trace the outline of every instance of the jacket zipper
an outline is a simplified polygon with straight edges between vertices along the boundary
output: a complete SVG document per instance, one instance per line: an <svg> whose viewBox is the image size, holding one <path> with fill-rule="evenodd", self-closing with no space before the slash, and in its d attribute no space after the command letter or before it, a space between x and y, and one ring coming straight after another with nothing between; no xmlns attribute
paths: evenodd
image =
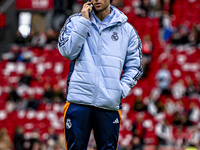
<svg viewBox="0 0 200 150"><path fill-rule="evenodd" d="M101 43L101 31L99 34L99 42L97 56L98 61L97 59L98 66L97 67L97 71L96 82L95 80L96 84L95 93L93 101L93 104L95 104L95 101L97 98L99 86L99 81L100 67L100 57Z"/></svg>
<svg viewBox="0 0 200 150"><path fill-rule="evenodd" d="M107 26L106 28L102 29L99 34L99 39L98 52L97 53L98 59L97 64L98 62L97 70L97 74L95 84L96 85L95 89L95 93L93 99L93 104L95 104L96 98L97 100L99 85L99 81L100 67L100 57L101 43L101 37L102 31L108 28ZM112 26L117 26L118 24L114 25ZM96 24L95 27L97 30ZM109 27L111 27L110 25Z"/></svg>

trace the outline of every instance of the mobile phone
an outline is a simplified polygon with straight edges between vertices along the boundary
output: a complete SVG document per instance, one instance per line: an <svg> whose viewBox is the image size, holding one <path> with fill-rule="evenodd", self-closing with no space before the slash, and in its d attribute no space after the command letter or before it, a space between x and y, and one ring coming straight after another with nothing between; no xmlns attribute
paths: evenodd
<svg viewBox="0 0 200 150"><path fill-rule="evenodd" d="M91 4L90 5L93 9L93 4ZM91 0L88 0L88 2L91 2Z"/></svg>
<svg viewBox="0 0 200 150"><path fill-rule="evenodd" d="M93 4L90 4L90 5L92 8L93 10ZM91 0L88 0L88 2L91 2ZM88 10L89 14L91 13L89 12Z"/></svg>

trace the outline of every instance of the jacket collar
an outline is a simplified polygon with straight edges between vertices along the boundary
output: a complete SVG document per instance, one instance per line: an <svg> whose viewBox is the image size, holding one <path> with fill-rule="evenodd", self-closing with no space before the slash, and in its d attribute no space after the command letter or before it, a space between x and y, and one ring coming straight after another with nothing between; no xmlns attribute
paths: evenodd
<svg viewBox="0 0 200 150"><path fill-rule="evenodd" d="M126 22L128 18L126 17L128 16L124 15L125 14L113 6L111 5L110 4L111 9L111 13L107 16L101 21L101 24L103 24L107 27L114 26L112 25L120 24ZM97 25L97 19L99 20L95 14L93 10L90 15L90 18L93 25L94 23L97 27L98 23Z"/></svg>

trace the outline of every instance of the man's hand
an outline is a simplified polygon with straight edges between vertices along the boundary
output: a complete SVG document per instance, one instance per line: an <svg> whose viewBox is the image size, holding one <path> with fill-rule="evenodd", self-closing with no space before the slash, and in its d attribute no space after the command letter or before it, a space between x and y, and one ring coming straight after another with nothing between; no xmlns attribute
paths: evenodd
<svg viewBox="0 0 200 150"><path fill-rule="evenodd" d="M83 7L81 11L82 17L86 18L86 19L90 20L89 14L92 10L92 7L89 5L93 3L89 2L88 2L84 4Z"/></svg>

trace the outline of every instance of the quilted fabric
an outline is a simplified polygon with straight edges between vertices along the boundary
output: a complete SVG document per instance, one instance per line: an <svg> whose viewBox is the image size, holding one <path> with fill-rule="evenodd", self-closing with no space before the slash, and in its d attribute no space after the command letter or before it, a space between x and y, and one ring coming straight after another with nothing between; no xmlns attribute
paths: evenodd
<svg viewBox="0 0 200 150"><path fill-rule="evenodd" d="M68 102L90 105L111 110L117 110L121 109L121 98L125 98L128 94L132 87L134 87L143 71L141 65L142 57L141 53L142 47L141 41L136 31L127 21L127 17L115 7L111 6L111 13L102 21L99 20L92 11L90 15L90 21L81 16L81 14L76 14L68 18L60 33L58 47L61 54L62 55L67 58L74 61L72 70L70 74L68 91L66 98Z"/></svg>

